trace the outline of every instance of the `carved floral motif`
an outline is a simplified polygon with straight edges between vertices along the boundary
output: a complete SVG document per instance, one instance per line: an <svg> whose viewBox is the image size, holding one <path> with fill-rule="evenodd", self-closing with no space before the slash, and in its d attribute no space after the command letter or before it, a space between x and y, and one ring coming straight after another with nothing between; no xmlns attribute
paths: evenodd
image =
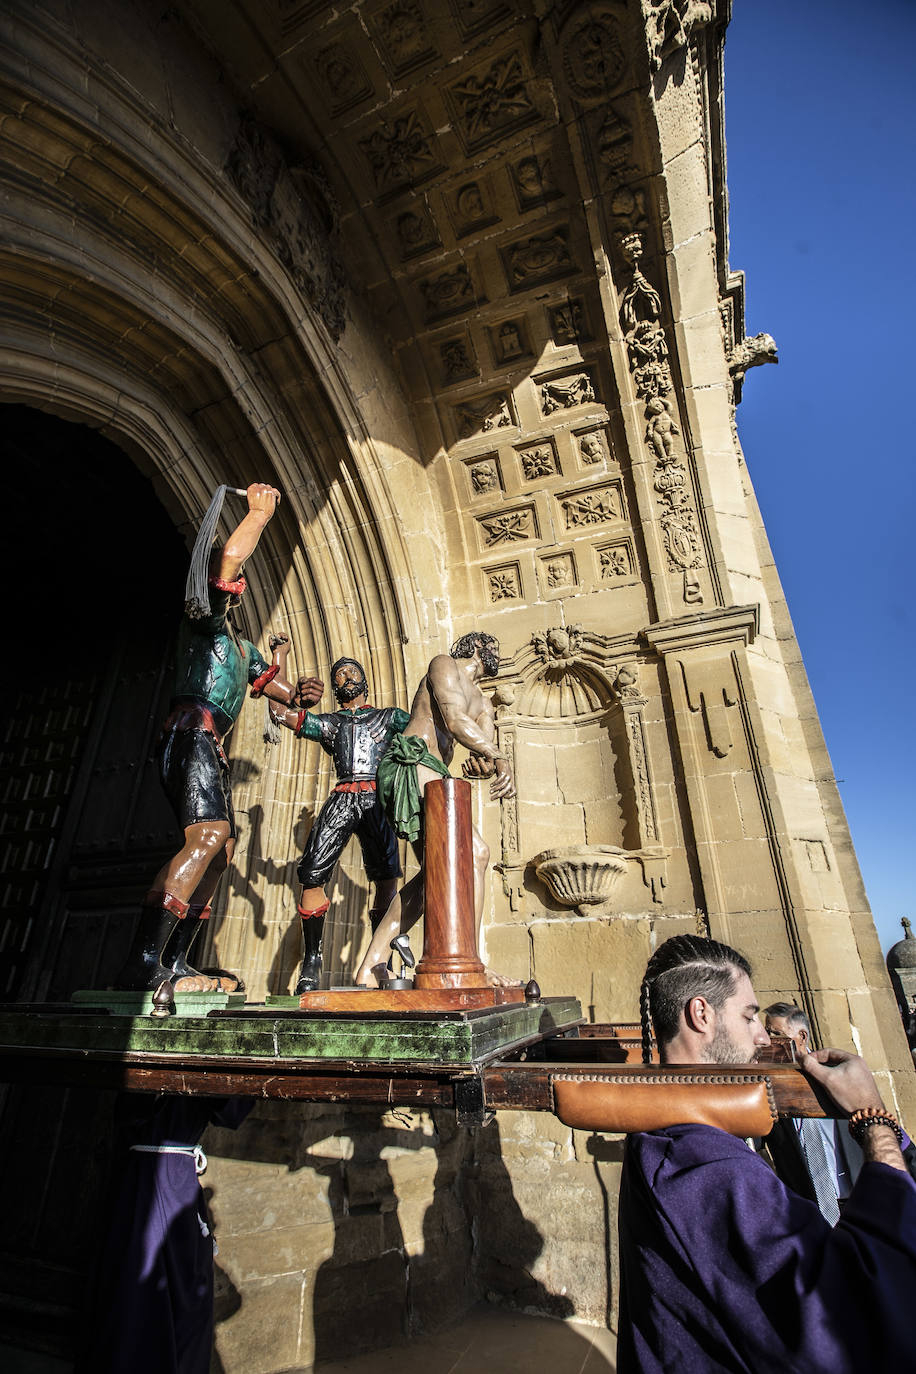
<svg viewBox="0 0 916 1374"><path fill-rule="evenodd" d="M531 481L546 476L554 476L558 471L557 459L551 444L542 444L520 451L520 457L525 480Z"/></svg>
<svg viewBox="0 0 916 1374"><path fill-rule="evenodd" d="M359 146L369 163L378 188L382 190L417 180L434 172L439 165L433 137L425 127L418 111L409 111L405 115L390 122L386 121L368 137L359 141Z"/></svg>
<svg viewBox="0 0 916 1374"><path fill-rule="evenodd" d="M521 593L519 570L516 564L511 564L504 567L488 570L486 575L490 601L494 603L504 600L520 599Z"/></svg>
<svg viewBox="0 0 916 1374"><path fill-rule="evenodd" d="M626 544L617 544L598 549L598 558L601 580L612 580L631 577L633 572L630 550Z"/></svg>
<svg viewBox="0 0 916 1374"><path fill-rule="evenodd" d="M471 145L487 140L491 135L536 117L537 112L527 93L521 60L517 54L511 54L495 61L483 76L471 75L450 87L448 93L466 140Z"/></svg>

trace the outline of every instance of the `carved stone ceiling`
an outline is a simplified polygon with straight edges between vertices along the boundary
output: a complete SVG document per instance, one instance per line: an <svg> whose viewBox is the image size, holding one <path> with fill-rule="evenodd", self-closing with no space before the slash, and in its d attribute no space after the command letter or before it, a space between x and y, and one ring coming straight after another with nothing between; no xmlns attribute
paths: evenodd
<svg viewBox="0 0 916 1374"><path fill-rule="evenodd" d="M602 316L593 244L637 227L653 243L641 101L650 79L640 7L620 0L602 4L489 3L485 0L374 0L339 6L316 0L180 0L178 10L213 52L237 92L239 103L280 140L293 167L319 163L338 205L341 253L349 281L400 359L402 376L415 401L446 393L460 436L461 402L482 415L521 375L533 373L548 355L551 367L576 364L599 350Z"/></svg>

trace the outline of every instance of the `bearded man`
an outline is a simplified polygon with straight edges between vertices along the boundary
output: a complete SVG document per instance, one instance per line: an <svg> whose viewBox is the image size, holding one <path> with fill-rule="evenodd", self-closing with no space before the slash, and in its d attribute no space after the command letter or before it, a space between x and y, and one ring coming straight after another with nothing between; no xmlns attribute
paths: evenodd
<svg viewBox="0 0 916 1374"><path fill-rule="evenodd" d="M688 1123L627 1137L619 1205L621 1284L617 1367L619 1374L710 1374L797 1370L801 1374L850 1374L907 1368L912 1362L912 1295L916 1290L916 1185L905 1169L896 1117L885 1109L870 1071L862 1059L836 1049L801 1054L798 1064L848 1120L866 1159L837 1225L831 1228L815 1204L791 1192L746 1142L710 1125ZM685 935L664 942L649 961L639 997L645 1051L653 1024L662 1064L748 1064L769 1042L752 985L750 965L740 953L718 942Z"/></svg>
<svg viewBox="0 0 916 1374"><path fill-rule="evenodd" d="M331 668L332 687L340 709L332 713L272 709L273 718L293 729L298 737L317 741L334 762L337 782L312 827L297 871L302 888L297 908L302 924L304 954L295 993L317 990L322 967L324 921L330 904L325 887L349 839L355 835L359 841L367 878L376 888L369 914L373 931L393 898L401 872L396 836L379 803L376 788L376 773L379 761L392 739L408 724L408 713L397 707L378 708L368 705L368 687L364 667L353 658L342 657ZM303 679L304 683L320 687L316 679Z"/></svg>
<svg viewBox="0 0 916 1374"><path fill-rule="evenodd" d="M491 700L483 694L479 684L499 672L499 643L491 634L472 632L461 637L448 653L433 657L415 693L408 722L384 754L378 769L379 795L398 835L412 843L422 865L423 794L429 781L447 776L456 743L463 745L471 752L462 769L467 778L491 778L490 794L494 799L515 796L515 785L509 761L496 744L495 711ZM423 912L423 868L392 902L374 934L355 979L358 985L379 986L385 982L390 942L413 927ZM472 826L472 851L476 929L479 934L489 849L480 833ZM487 980L490 985L517 986L517 982L487 970Z"/></svg>

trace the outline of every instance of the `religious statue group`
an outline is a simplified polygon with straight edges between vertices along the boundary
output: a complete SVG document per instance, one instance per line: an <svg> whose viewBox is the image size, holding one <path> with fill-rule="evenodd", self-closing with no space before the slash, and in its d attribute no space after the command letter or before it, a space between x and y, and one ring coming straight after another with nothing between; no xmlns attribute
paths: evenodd
<svg viewBox="0 0 916 1374"><path fill-rule="evenodd" d="M343 656L331 666L331 686L339 709L325 714L312 711L325 690L320 680L305 675L292 684L285 675L290 646L286 636L271 637L272 663L237 633L231 614L247 587L243 569L277 507L279 491L257 482L246 489L247 513L221 547L213 547L213 534L226 488L220 488L206 516L192 556L184 615L178 635L174 692L158 744L159 776L184 837L182 847L159 870L144 901L134 940L116 982L118 987L155 992L166 983L172 993L234 991L240 983L233 975L201 973L191 963L192 949L210 912L214 892L233 855L237 834L224 741L239 715L248 688L252 697L267 696L273 719L303 739L317 741L333 759L337 782L312 826L298 869L304 954L295 992L316 990L321 972L324 922L331 903L326 888L346 844L355 834L374 896L369 910L373 936L356 974L357 986L385 986L393 941L410 930L423 913L423 869L399 891L398 836L410 842L422 866L424 788L430 780L448 775L456 742L470 751L461 769L467 778L489 779L492 798L512 797L515 789L510 763L497 747L494 708L478 684L499 672L499 645L491 635L473 631L429 663L409 710L369 705L366 672L357 660ZM489 850L475 828L473 835L475 917L479 928ZM511 981L487 971L493 985Z"/></svg>

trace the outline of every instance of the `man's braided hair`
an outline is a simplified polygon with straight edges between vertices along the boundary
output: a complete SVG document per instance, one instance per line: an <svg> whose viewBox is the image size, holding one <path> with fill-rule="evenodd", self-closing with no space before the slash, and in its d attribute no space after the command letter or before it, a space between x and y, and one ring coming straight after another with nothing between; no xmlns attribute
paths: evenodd
<svg viewBox="0 0 916 1374"><path fill-rule="evenodd" d="M640 1014L643 1060L647 1064L651 1062L652 1040L651 1028L654 1024L656 1039L660 1047L674 1038L679 1030L681 1010L693 996L702 996L718 1011L732 992L736 973L752 974L748 960L734 949L720 942L692 935L679 935L666 940L650 958L640 989Z"/></svg>

